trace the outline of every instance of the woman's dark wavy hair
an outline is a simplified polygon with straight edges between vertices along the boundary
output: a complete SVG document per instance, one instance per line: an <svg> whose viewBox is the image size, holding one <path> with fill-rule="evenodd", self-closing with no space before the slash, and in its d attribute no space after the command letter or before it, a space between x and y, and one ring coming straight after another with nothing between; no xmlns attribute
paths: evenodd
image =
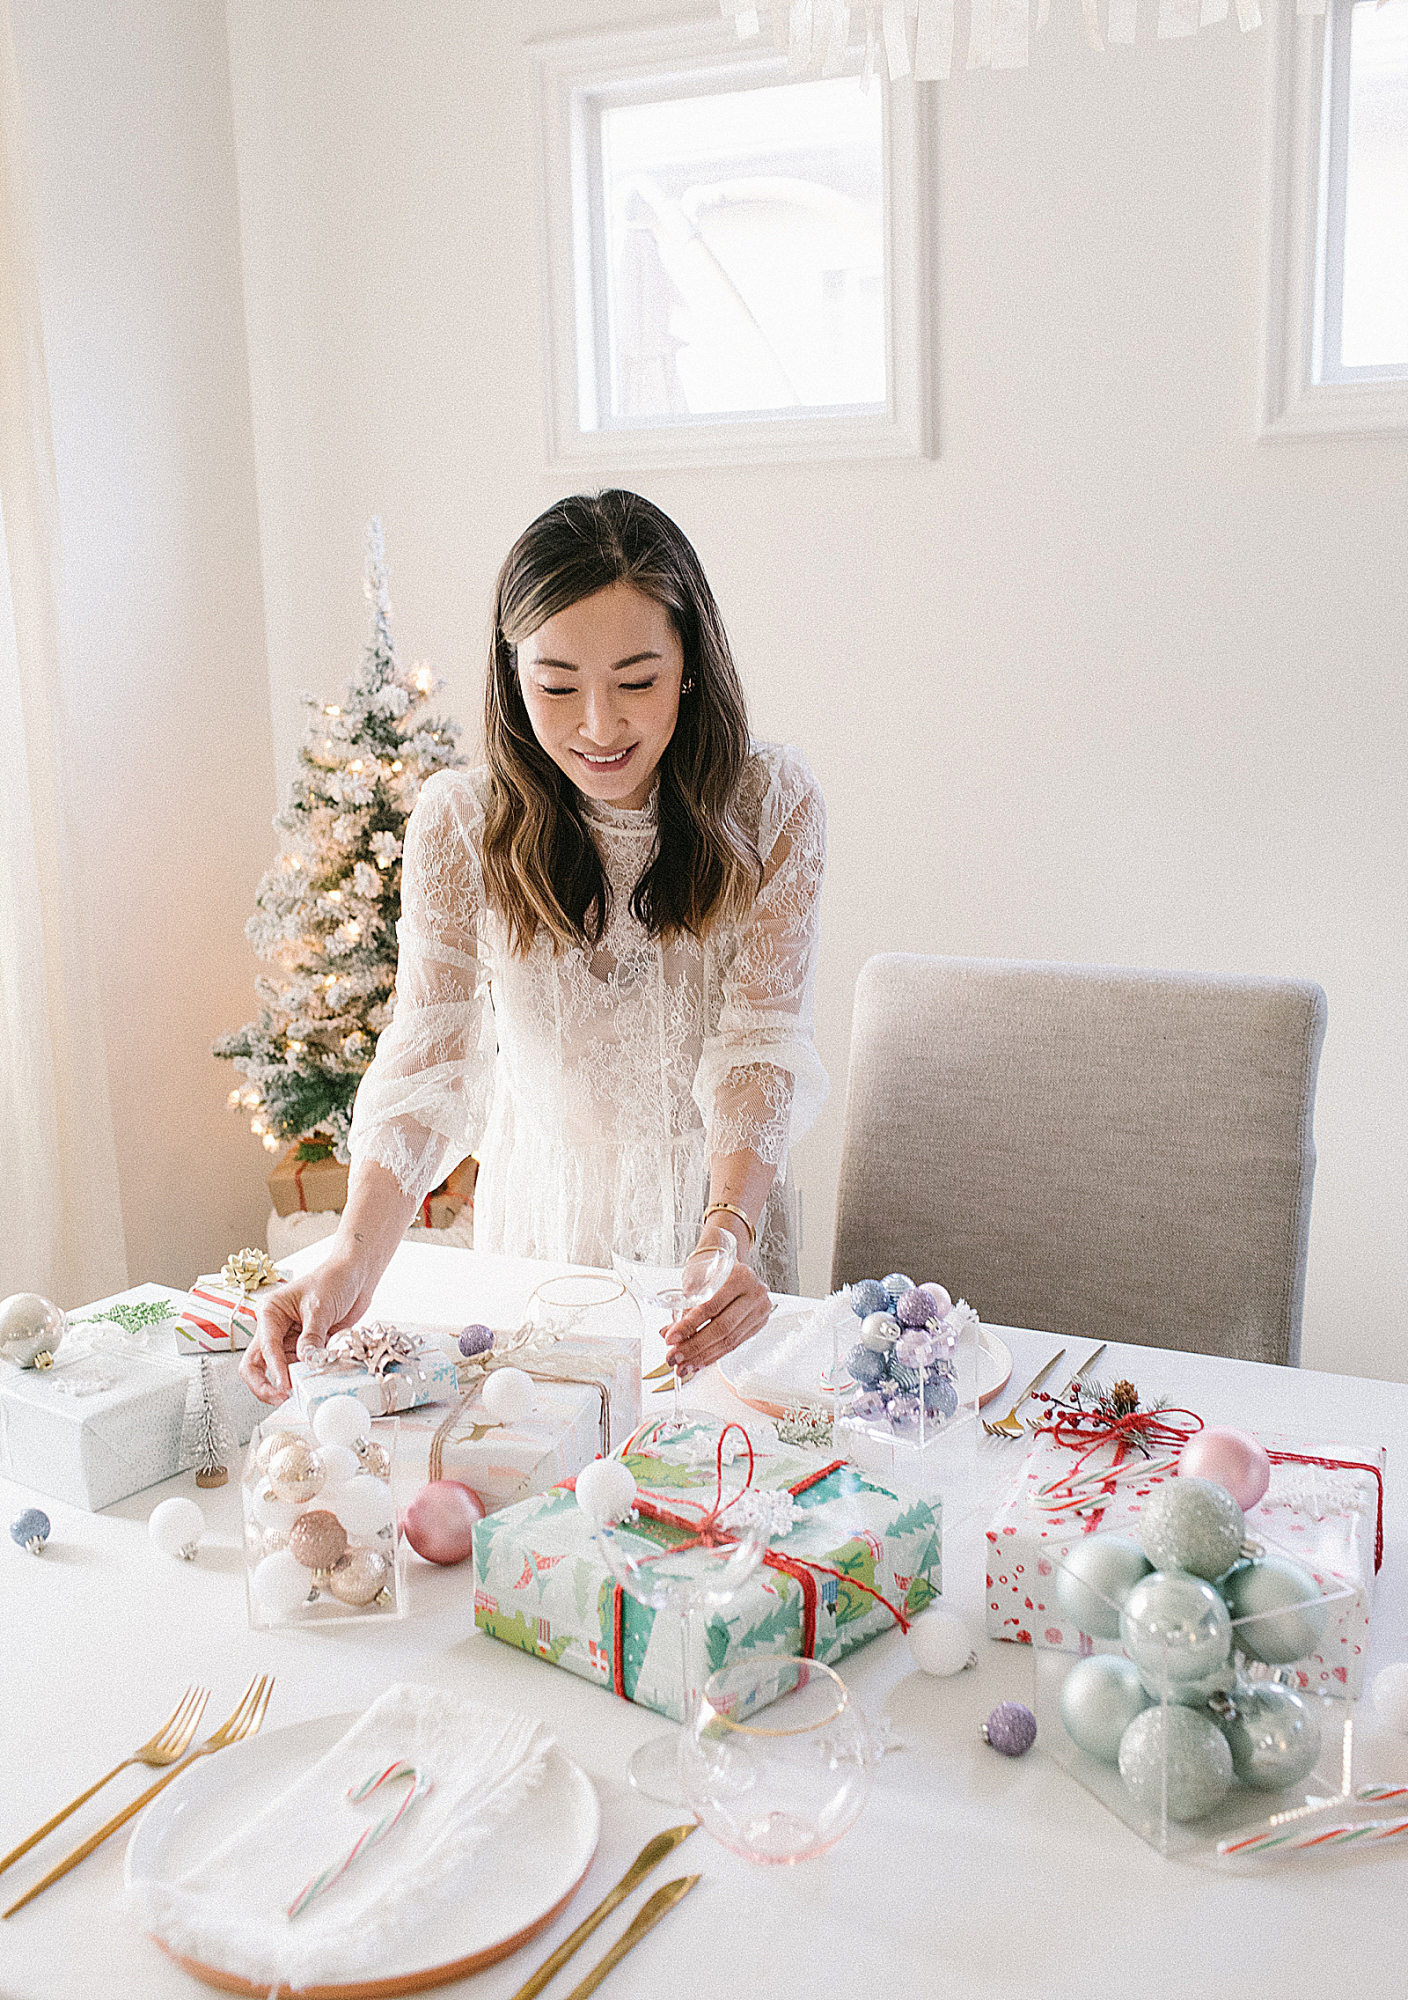
<svg viewBox="0 0 1408 2000"><path fill-rule="evenodd" d="M631 911L652 937L703 936L714 922L741 919L755 898L763 874L759 856L738 815L738 795L750 744L745 700L716 602L693 547L678 527L651 502L627 490L563 498L534 521L512 547L497 580L486 692L485 733L490 776L481 851L486 900L507 921L512 949L525 954L544 931L557 949L600 942L609 915L611 892L575 786L538 743L524 704L516 663L517 646L554 615L611 584L626 582L666 610L682 645L684 684L676 728L659 763L658 841L631 895Z"/></svg>

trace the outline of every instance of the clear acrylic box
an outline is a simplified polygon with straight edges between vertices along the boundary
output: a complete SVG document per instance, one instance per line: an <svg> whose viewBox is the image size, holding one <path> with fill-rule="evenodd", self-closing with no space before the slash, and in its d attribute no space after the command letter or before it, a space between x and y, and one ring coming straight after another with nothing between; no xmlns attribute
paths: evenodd
<svg viewBox="0 0 1408 2000"><path fill-rule="evenodd" d="M1160 1853L1230 1864L1257 1851L1223 1852L1304 1817L1308 1830L1352 1793L1353 1698L1326 1688L1308 1669L1313 1629L1356 1587L1336 1581L1306 1597L1246 1616L1232 1616L1222 1592L1243 1563L1210 1584L1181 1572L1152 1573L1179 1587L1172 1595L1136 1594L1118 1602L1068 1567L1080 1546L1057 1565L1052 1585L1071 1625L1084 1625L1073 1648L1033 1648L1038 1744L1080 1784ZM1293 1562L1287 1552L1260 1541L1258 1555ZM1219 1614L1203 1593L1222 1602Z"/></svg>
<svg viewBox="0 0 1408 2000"><path fill-rule="evenodd" d="M251 1629L405 1615L406 1546L398 1531L395 1492L398 1419L378 1420L365 1444L330 1448L319 1444L310 1426L280 1412L255 1427L241 1476L248 1615Z"/></svg>
<svg viewBox="0 0 1408 2000"><path fill-rule="evenodd" d="M932 1365L911 1368L902 1396L877 1409L878 1395L861 1382L839 1394L834 1445L861 1471L929 1499L941 1498L946 1529L966 1517L976 1505L977 1440L979 1435L979 1324L976 1314L964 1314L956 1330L942 1332L935 1341L938 1352ZM851 1330L833 1320L832 1383L848 1382L846 1339Z"/></svg>

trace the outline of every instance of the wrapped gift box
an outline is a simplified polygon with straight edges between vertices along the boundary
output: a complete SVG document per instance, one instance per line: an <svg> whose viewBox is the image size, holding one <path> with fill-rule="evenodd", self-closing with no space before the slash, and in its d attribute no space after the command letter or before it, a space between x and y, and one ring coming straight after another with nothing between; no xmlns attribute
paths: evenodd
<svg viewBox="0 0 1408 2000"><path fill-rule="evenodd" d="M501 1508L571 1478L601 1452L603 1397L597 1385L539 1380L530 1414L517 1423L496 1425L477 1441L471 1436L475 1425L491 1423L477 1391L449 1406L435 1402L398 1419L401 1469L405 1493L434 1476L459 1481L474 1490L490 1510ZM432 1468L432 1452L439 1437L438 1470Z"/></svg>
<svg viewBox="0 0 1408 2000"><path fill-rule="evenodd" d="M279 1159L267 1177L274 1208L281 1217L301 1211L341 1211L347 1202L350 1166L337 1161L330 1142L315 1135L295 1142Z"/></svg>
<svg viewBox="0 0 1408 2000"><path fill-rule="evenodd" d="M1274 1459L1268 1495L1246 1515L1248 1536L1299 1562L1327 1595L1335 1595L1319 1649L1296 1667L1301 1685L1356 1696L1361 1692L1370 1605L1377 1561L1381 1554L1382 1448L1264 1437L1260 1440ZM1070 1471L1078 1454L1047 1437L1038 1437L987 1532L987 1636L1058 1650L1077 1649L1079 1641L1055 1596L1055 1568L1085 1533L1114 1532L1137 1538L1142 1498L1174 1470L1122 1481L1086 1513L1052 1512L1035 1503L1039 1490ZM1114 1447L1106 1446L1087 1463L1093 1468L1114 1464Z"/></svg>
<svg viewBox="0 0 1408 2000"><path fill-rule="evenodd" d="M193 1353L240 1352L250 1344L256 1329L260 1293L273 1287L247 1292L214 1274L195 1279L177 1325L177 1347Z"/></svg>
<svg viewBox="0 0 1408 2000"><path fill-rule="evenodd" d="M436 1346L422 1346L412 1361L397 1363L379 1374L349 1363L293 1362L290 1367L292 1405L301 1419L310 1423L318 1405L331 1397L350 1394L358 1398L373 1416L384 1416L414 1408L429 1402L441 1403L459 1399L455 1361Z"/></svg>
<svg viewBox="0 0 1408 2000"><path fill-rule="evenodd" d="M0 1475L61 1501L94 1511L183 1471L180 1449L188 1398L198 1389L199 1373L176 1349L176 1329L188 1295L163 1287L144 1284L68 1314L68 1327L52 1368L45 1371L6 1369L0 1372ZM239 1377L234 1359L212 1357L212 1367L237 1444L247 1442L263 1409ZM110 1308L120 1309L117 1320L107 1316Z"/></svg>
<svg viewBox="0 0 1408 2000"><path fill-rule="evenodd" d="M687 1668L692 1690L720 1666L748 1656L804 1654L832 1663L932 1603L941 1588L941 1529L938 1503L903 1499L847 1468L755 1438L754 1487L791 1491L798 1511L791 1530L775 1538L765 1564L725 1608L692 1620L693 1650ZM474 1530L475 1618L479 1630L680 1721L684 1711L678 1619L671 1610L658 1614L617 1588L595 1546L592 1529L569 1487L563 1485L485 1518ZM651 1443L648 1430L619 1453L635 1475L642 1499L672 1512L707 1511L716 1489L714 1450L721 1426L696 1422L666 1443ZM664 1543L688 1534L650 1521L647 1532Z"/></svg>
<svg viewBox="0 0 1408 2000"><path fill-rule="evenodd" d="M499 1331L493 1353L503 1364L520 1368L539 1381L551 1380L578 1384L591 1388L601 1411L597 1439L589 1456L606 1455L638 1427L642 1414L641 1341L639 1334L599 1334L575 1332L560 1338L532 1334L515 1346L518 1334ZM461 1326L407 1321L397 1323L427 1348L439 1348L458 1359L457 1341ZM569 1477L575 1466L565 1469L558 1477Z"/></svg>

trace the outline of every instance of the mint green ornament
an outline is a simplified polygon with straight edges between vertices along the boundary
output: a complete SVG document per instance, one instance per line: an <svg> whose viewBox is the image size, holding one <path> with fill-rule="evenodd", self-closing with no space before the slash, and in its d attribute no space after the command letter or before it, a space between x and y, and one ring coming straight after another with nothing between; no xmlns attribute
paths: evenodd
<svg viewBox="0 0 1408 2000"><path fill-rule="evenodd" d="M1258 1789L1275 1790L1300 1783L1312 1771L1320 1756L1321 1724L1314 1703L1292 1689L1274 1681L1253 1682L1243 1681L1222 1701L1214 1704L1213 1712L1229 1746L1236 1776L1245 1784Z"/></svg>
<svg viewBox="0 0 1408 2000"><path fill-rule="evenodd" d="M1239 1566L1221 1580L1220 1589L1236 1625L1233 1642L1245 1655L1269 1664L1285 1664L1314 1652L1325 1629L1327 1610L1318 1585L1306 1570L1287 1558L1269 1554Z"/></svg>
<svg viewBox="0 0 1408 2000"><path fill-rule="evenodd" d="M1207 1480L1178 1476L1155 1487L1145 1499L1139 1518L1139 1540L1156 1571L1182 1570L1209 1581L1223 1575L1238 1559L1246 1533L1243 1511L1224 1489Z"/></svg>
<svg viewBox="0 0 1408 2000"><path fill-rule="evenodd" d="M1115 1533L1096 1533L1083 1538L1061 1561L1056 1571L1056 1595L1062 1610L1082 1633L1111 1640L1119 1636L1119 1614L1133 1586L1150 1573L1152 1567L1136 1541Z"/></svg>
<svg viewBox="0 0 1408 2000"><path fill-rule="evenodd" d="M1061 1714L1068 1735L1078 1747L1106 1764L1117 1765L1122 1737L1132 1720L1151 1704L1132 1663L1116 1654L1094 1654L1073 1666L1063 1682L1060 1697Z"/></svg>
<svg viewBox="0 0 1408 2000"><path fill-rule="evenodd" d="M1136 1802L1151 1819L1159 1818L1165 1782L1168 1818L1183 1823L1204 1817L1223 1800L1233 1780L1232 1751L1218 1726L1206 1712L1173 1704L1167 1708L1150 1707L1136 1717L1125 1732L1117 1755L1120 1774Z"/></svg>
<svg viewBox="0 0 1408 2000"><path fill-rule="evenodd" d="M1126 1600L1120 1621L1120 1636L1126 1653L1138 1669L1147 1687L1159 1688L1202 1681L1227 1661L1231 1651L1231 1622L1224 1601L1210 1583L1187 1573L1156 1571L1136 1584Z"/></svg>

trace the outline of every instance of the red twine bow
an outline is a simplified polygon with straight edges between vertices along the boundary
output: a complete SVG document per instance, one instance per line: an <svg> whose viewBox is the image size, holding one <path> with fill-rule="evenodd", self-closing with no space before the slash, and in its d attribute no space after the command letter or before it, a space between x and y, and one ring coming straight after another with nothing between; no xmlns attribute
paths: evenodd
<svg viewBox="0 0 1408 2000"><path fill-rule="evenodd" d="M1074 1484L1090 1459L1103 1446L1115 1446L1109 1481L1099 1483L1113 1491L1115 1475L1129 1450L1137 1448L1150 1455L1156 1450L1180 1450L1205 1424L1197 1414L1182 1408L1134 1412L1116 1418L1095 1410L1067 1409L1058 1405L1054 1421L1038 1426L1035 1435L1050 1435L1056 1443L1080 1454L1064 1476L1042 1492L1048 1504L1065 1491L1071 1506L1094 1497L1092 1491L1078 1492Z"/></svg>

